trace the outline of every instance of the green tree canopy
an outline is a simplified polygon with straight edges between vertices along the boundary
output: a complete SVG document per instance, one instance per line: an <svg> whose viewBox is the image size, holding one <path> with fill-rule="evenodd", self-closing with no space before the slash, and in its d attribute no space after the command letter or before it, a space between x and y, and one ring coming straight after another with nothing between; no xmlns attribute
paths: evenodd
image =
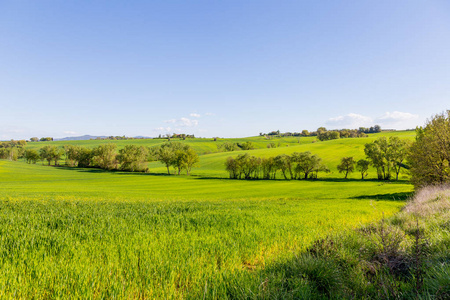
<svg viewBox="0 0 450 300"><path fill-rule="evenodd" d="M450 109L444 113L435 115L432 119L427 121L425 127L420 127L416 129L417 137L410 150L408 158L411 168L412 181L417 188L425 185L446 183L450 182Z"/></svg>

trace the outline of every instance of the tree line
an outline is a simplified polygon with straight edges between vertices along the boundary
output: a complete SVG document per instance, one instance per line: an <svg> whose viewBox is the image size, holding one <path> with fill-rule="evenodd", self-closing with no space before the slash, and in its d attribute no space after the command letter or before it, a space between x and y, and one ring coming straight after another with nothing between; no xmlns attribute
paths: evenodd
<svg viewBox="0 0 450 300"><path fill-rule="evenodd" d="M238 155L236 158L228 157L225 163L225 168L228 172L231 179L276 179L278 173L282 175L286 179L313 179L317 178L319 172L329 172L328 167L322 163L322 159L316 155L308 151L306 152L295 152L290 155L282 154L274 157L264 158L251 156L247 153Z"/></svg>
<svg viewBox="0 0 450 300"><path fill-rule="evenodd" d="M381 137L375 140L374 142L365 144L364 152L366 153L367 160L362 159L356 162L353 157L343 157L337 167L338 171L345 174L345 178L356 169L361 174L361 178L364 179L368 174L368 169L371 164L377 171L377 176L379 180L390 180L394 176L397 181L402 168L409 169L409 167L406 162L407 159L410 154L410 148L412 143L410 141L393 136L388 139L385 137Z"/></svg>
<svg viewBox="0 0 450 300"><path fill-rule="evenodd" d="M172 167L178 175L185 171L190 176L192 168L198 166L199 158L197 153L188 145L183 144L179 142L166 142L160 146L152 147L148 147L133 145L127 145L123 148L117 151L117 145L112 143L100 145L94 148L89 148L76 145L66 145L62 148L54 145L46 145L38 150L34 149L26 149L22 157L29 163L35 163L41 160L49 165L53 164L57 167L64 156L66 165L70 167L80 167L84 168L93 167L108 170L119 170L135 172L148 172L147 162L154 161L158 161L164 164L167 168L168 174L171 174L170 169Z"/></svg>
<svg viewBox="0 0 450 300"><path fill-rule="evenodd" d="M347 138L366 137L368 133L378 133L382 131L381 127L379 125L375 125L367 128L365 127L360 127L357 129L348 129L328 130L324 127L320 127L315 131L310 132L307 130L303 130L300 132L285 132L283 133L278 130L267 133L260 133L259 136L265 136L269 139L274 136L281 137L288 137L292 136L297 137L317 136L319 140L323 140L343 138Z"/></svg>
<svg viewBox="0 0 450 300"><path fill-rule="evenodd" d="M251 156L247 153L238 155L236 158L228 157L225 163L225 167L231 179L276 179L278 173L285 179L312 179L317 178L319 172L330 172L329 168L323 164L321 158L308 152L295 152L291 155L283 154L273 157L263 158ZM362 159L355 161L353 157L343 157L337 167L338 173L344 173L346 180L348 175L356 170L361 174L361 180L368 176L368 171L371 164L377 171L377 176L379 180L390 180L394 174L397 181L402 168L407 169L409 168L405 162L409 154L409 150L411 145L410 141L396 137L381 137L370 143L365 144L364 150L367 159Z"/></svg>
<svg viewBox="0 0 450 300"><path fill-rule="evenodd" d="M12 140L10 141L0 142L0 159L8 159L14 161L18 160L18 159L23 157L24 149L27 143L25 140Z"/></svg>
<svg viewBox="0 0 450 300"><path fill-rule="evenodd" d="M255 149L253 142L249 141L248 141L241 143L225 142L221 144L218 144L216 145L219 152L229 152L241 150L250 150Z"/></svg>

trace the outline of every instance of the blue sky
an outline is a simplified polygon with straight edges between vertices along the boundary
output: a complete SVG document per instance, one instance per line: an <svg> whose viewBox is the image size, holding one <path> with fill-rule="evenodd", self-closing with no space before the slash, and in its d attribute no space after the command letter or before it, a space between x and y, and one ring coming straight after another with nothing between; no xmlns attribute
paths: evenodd
<svg viewBox="0 0 450 300"><path fill-rule="evenodd" d="M255 135L273 130L289 131L314 130L319 127L336 128L367 126L378 124L385 128L403 129L423 125L427 118L450 108L450 2L446 1L407 1L0 1L0 140L47 136L60 137L88 134L99 135L155 136L169 132L193 133L199 136L239 137Z"/></svg>

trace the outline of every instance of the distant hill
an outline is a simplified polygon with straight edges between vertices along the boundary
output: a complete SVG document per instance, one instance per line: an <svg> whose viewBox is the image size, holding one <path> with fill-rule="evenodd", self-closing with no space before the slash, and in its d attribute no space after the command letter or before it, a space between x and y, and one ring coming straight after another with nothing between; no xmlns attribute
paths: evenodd
<svg viewBox="0 0 450 300"><path fill-rule="evenodd" d="M93 139L94 140L98 138L104 139L108 137L109 136L100 136L82 135L84 136L68 137L67 137L59 139L53 139L56 141L65 141L82 140L89 140ZM139 139L151 139L151 137L141 136L137 136L132 138Z"/></svg>
<svg viewBox="0 0 450 300"><path fill-rule="evenodd" d="M55 139L55 141L62 141L79 140L89 140L99 138L105 138L108 136L99 136L83 135L84 136L68 137L67 137L59 139Z"/></svg>

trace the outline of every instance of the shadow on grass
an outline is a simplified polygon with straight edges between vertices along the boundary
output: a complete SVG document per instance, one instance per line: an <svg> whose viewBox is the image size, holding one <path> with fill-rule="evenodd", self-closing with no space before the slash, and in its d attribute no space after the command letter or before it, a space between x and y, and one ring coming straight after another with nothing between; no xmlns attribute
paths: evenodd
<svg viewBox="0 0 450 300"><path fill-rule="evenodd" d="M214 180L257 181L270 181L285 182L289 181L300 182L306 181L307 182L329 182L338 183L363 182L367 182L397 184L407 184L410 182L406 180L395 180L359 179L330 178L300 179L286 179L282 178L272 179L232 179L228 177L208 176L192 174L188 177L198 180ZM90 173L105 173L123 175L153 176L181 176L174 174L168 174L165 172L153 172L149 173L141 172L134 172L119 170L107 170L96 168L90 167L84 168L61 166L55 166L59 169L79 172ZM186 174L182 174L180 175L186 177ZM372 195L367 197L373 199Z"/></svg>
<svg viewBox="0 0 450 300"><path fill-rule="evenodd" d="M397 193L380 194L368 195L363 195L351 198L354 199L369 199L382 200L401 201L405 201L413 196L414 192L401 192Z"/></svg>
<svg viewBox="0 0 450 300"><path fill-rule="evenodd" d="M107 170L91 167L78 168L78 167L57 166L58 169L73 171L85 173L105 173L123 175L129 175L160 176L174 176L174 174L160 173L153 173L137 172L133 172L121 170Z"/></svg>

